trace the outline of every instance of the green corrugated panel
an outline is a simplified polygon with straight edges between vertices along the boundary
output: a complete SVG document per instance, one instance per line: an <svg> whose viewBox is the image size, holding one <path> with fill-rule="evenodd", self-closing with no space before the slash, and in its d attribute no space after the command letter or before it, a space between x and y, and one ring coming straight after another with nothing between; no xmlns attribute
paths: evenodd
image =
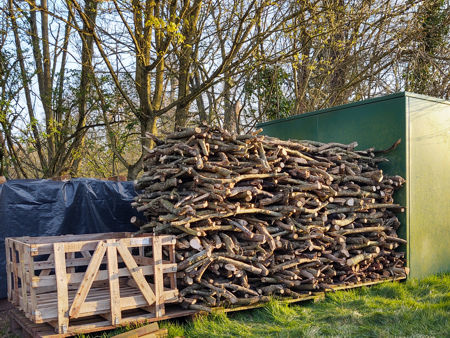
<svg viewBox="0 0 450 338"><path fill-rule="evenodd" d="M449 204L450 178L449 142L450 124L450 102L410 93L399 93L390 95L273 121L261 124L264 134L285 139L307 139L325 142L333 142L349 143L356 140L359 144L359 149L374 147L378 149L386 149L399 139L403 140L398 148L386 156L391 161L382 164L382 169L388 174L399 174L407 179L407 185L394 195L396 202L406 206L407 211L398 218L403 223L398 235L408 240L407 257L412 277L422 277L432 273L450 270L450 208Z"/></svg>

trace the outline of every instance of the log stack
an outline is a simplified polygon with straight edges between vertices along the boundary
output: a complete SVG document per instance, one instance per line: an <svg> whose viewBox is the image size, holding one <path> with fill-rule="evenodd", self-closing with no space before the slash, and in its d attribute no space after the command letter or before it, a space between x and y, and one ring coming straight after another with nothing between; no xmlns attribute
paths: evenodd
<svg viewBox="0 0 450 338"><path fill-rule="evenodd" d="M220 129L202 126L184 129L169 135L163 140L151 135L147 135L156 145L145 158L144 173L135 183L136 190L141 191L132 204L147 217L146 224L140 224L140 232L153 232L157 234L173 234L177 236L176 253L181 300L185 307L204 310L217 306L245 305L266 301L272 295L295 297L348 283L363 282L406 275L404 253L394 251L399 245L407 242L398 237L396 231L400 224L394 213L404 211L401 206L393 203L393 192L405 183L402 177L384 175L377 165L386 159L376 157L374 149L355 150L357 143L345 144L308 141L286 141L257 134L234 135Z"/></svg>

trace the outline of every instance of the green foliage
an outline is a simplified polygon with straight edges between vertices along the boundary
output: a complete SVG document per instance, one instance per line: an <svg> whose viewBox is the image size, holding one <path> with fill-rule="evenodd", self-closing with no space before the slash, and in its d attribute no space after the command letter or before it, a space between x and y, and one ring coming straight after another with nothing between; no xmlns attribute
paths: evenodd
<svg viewBox="0 0 450 338"><path fill-rule="evenodd" d="M231 314L215 314L184 324L164 321L160 326L168 328L170 337L180 336L193 337L266 337L270 336L283 337L300 337L331 336L361 337L410 336L420 336L424 335L440 337L447 336L450 331L450 274L436 276L432 276L420 281L412 279L406 282L386 283L374 286L332 293L328 293L326 299L318 303L306 303L295 305L287 305L276 300L269 302L264 308Z"/></svg>
<svg viewBox="0 0 450 338"><path fill-rule="evenodd" d="M274 66L267 66L256 70L250 78L244 85L244 92L249 97L250 101L254 100L259 103L260 109L259 113L270 120L291 116L294 105L294 100L290 98L286 95L286 84L290 79L290 74L288 73L280 67Z"/></svg>
<svg viewBox="0 0 450 338"><path fill-rule="evenodd" d="M442 77L442 73L437 70L435 56L439 55L441 50L447 54L450 46L449 9L444 0L430 0L424 2L418 11L417 17L418 25L420 26L418 34L416 36L416 51L415 56L410 63L408 76L408 90L423 94L436 95L433 87L432 82L436 81L436 77Z"/></svg>

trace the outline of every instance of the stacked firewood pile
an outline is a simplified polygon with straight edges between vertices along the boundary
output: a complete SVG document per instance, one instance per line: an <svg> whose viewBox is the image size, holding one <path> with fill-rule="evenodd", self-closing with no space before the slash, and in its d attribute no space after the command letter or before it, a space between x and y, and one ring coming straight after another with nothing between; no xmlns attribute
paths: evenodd
<svg viewBox="0 0 450 338"><path fill-rule="evenodd" d="M270 295L297 297L301 294L328 289L335 285L375 280L406 275L404 264L404 254L393 250L406 241L397 237L396 231L400 224L394 213L403 211L402 207L393 203L392 193L405 182L400 176L386 176L377 166L384 159L375 157L373 149L361 151L353 150L357 144L324 143L309 141L285 141L256 134L232 135L220 129L203 126L183 130L168 135L164 140L148 135L157 145L145 158L145 174L135 182L136 189L142 191L133 204L148 220L141 228L141 232L153 232L157 234L173 234L177 236L177 257L180 294L184 306L204 310L214 306L246 305L267 300Z"/></svg>

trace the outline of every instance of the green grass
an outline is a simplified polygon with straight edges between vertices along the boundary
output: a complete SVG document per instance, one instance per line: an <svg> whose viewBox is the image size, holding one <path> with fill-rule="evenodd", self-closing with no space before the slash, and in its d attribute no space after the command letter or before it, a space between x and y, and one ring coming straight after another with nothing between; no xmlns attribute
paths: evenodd
<svg viewBox="0 0 450 338"><path fill-rule="evenodd" d="M406 282L390 282L368 287L328 293L325 299L317 303L307 302L288 305L274 299L262 308L227 314L217 314L201 317L195 320L167 321L160 322L160 327L169 329L169 337L183 336L189 337L307 337L328 336L351 337L406 337L450 337L450 274L437 275L418 281L413 279ZM128 330L123 328L102 334L84 335L79 337L109 337Z"/></svg>
<svg viewBox="0 0 450 338"><path fill-rule="evenodd" d="M180 336L193 337L266 337L270 336L283 337L343 336L352 337L421 336L450 337L450 274L428 277L420 281L412 280L403 283L395 282L327 294L326 300L316 303L303 303L287 305L275 300L271 301L263 308L230 314L215 314L199 318L192 322L178 323L171 321L162 322L160 326L168 328L170 337Z"/></svg>

